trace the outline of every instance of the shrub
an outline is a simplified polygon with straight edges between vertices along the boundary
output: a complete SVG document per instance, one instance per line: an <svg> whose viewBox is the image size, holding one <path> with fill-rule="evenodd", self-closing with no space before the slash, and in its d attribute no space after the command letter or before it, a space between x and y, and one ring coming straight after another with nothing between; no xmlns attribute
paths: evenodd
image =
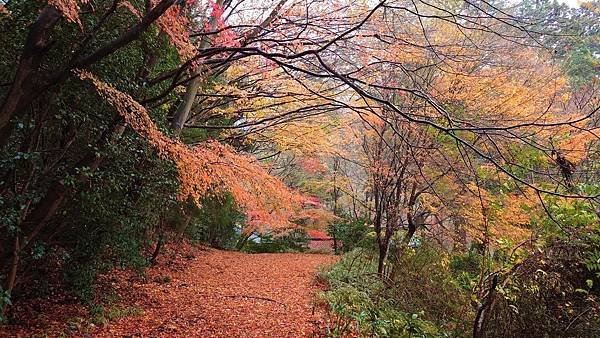
<svg viewBox="0 0 600 338"><path fill-rule="evenodd" d="M231 194L226 193L220 196L210 196L203 199L201 208L193 207L194 211L191 223L186 230L186 235L193 240L206 243L213 247L223 249L233 249L239 238L240 230L245 219L243 213L238 210Z"/></svg>
<svg viewBox="0 0 600 338"><path fill-rule="evenodd" d="M246 242L242 249L242 251L250 253L264 253L287 252L301 252L305 251L309 238L303 229L296 229L285 235L277 235L270 233L261 234Z"/></svg>
<svg viewBox="0 0 600 338"><path fill-rule="evenodd" d="M417 309L420 304L413 303L413 299L403 298L397 290L405 286L399 283L406 282L382 278L376 274L376 262L372 250L356 249L344 255L338 263L321 272L319 277L328 283L330 290L320 294L320 298L328 305L331 325L330 334L337 336L356 334L363 336L404 337L432 337L445 336L444 330L438 323L428 319L426 313L429 309ZM445 294L431 294L427 297L439 297L440 303L447 300ZM409 284L414 287L421 288L420 284Z"/></svg>
<svg viewBox="0 0 600 338"><path fill-rule="evenodd" d="M353 219L340 222L331 223L328 229L329 235L334 236L339 243L341 243L342 252L348 252L358 247L367 247L373 244L366 235L369 233L368 220L364 219Z"/></svg>
<svg viewBox="0 0 600 338"><path fill-rule="evenodd" d="M597 277L587 269L583 260L587 245L581 238L573 238L568 241L558 241L548 244L516 266L512 270L499 284L484 332L489 336L496 336L500 334L507 336L523 336L538 337L543 333L548 336L589 337L600 335L600 306Z"/></svg>
<svg viewBox="0 0 600 338"><path fill-rule="evenodd" d="M470 303L471 289L460 287L461 283L452 272L449 266L449 256L430 242L424 241L418 248L405 248L399 256L394 259L390 282L393 286L391 290L391 297L396 300L397 306L403 311L409 313L417 313L423 311L422 317L434 323L444 331L460 336L466 335L470 332L474 312Z"/></svg>

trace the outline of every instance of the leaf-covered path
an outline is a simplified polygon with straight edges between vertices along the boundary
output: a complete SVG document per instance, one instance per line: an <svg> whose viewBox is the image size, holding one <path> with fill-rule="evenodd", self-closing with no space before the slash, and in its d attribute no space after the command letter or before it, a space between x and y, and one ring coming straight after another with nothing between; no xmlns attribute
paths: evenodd
<svg viewBox="0 0 600 338"><path fill-rule="evenodd" d="M92 333L103 336L191 336L214 337L308 337L317 335L320 321L319 312L313 304L314 294L319 288L314 279L319 266L330 264L335 260L335 256L311 254L253 254L209 250L199 252L185 264L178 264L172 267L164 266L149 270L151 283L132 283L127 286L134 289L125 291L131 298L127 303L142 309L144 313L111 321L109 325Z"/></svg>

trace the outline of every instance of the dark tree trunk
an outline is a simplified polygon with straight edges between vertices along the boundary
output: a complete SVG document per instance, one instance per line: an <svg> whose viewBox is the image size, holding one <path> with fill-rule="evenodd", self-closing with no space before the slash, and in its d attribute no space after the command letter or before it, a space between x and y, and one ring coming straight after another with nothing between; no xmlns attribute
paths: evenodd
<svg viewBox="0 0 600 338"><path fill-rule="evenodd" d="M6 285L5 289L10 295L13 290L15 285L18 267L19 262L20 242L20 236L16 236L15 238L13 250L13 256L10 267Z"/></svg>
<svg viewBox="0 0 600 338"><path fill-rule="evenodd" d="M404 244L408 245L413 237L415 233L417 228L417 223L416 225L415 220L410 212L407 213L408 230L403 240Z"/></svg>
<svg viewBox="0 0 600 338"><path fill-rule="evenodd" d="M240 239L237 244L236 247L237 250L241 250L245 245L251 236L252 236L253 232L251 232Z"/></svg>
<svg viewBox="0 0 600 338"><path fill-rule="evenodd" d="M22 115L23 111L26 107L32 101L43 86L42 80L39 76L39 70L42 60L49 49L51 32L61 16L55 7L48 5L43 8L38 17L31 27L25 43L12 85L0 109L0 146L5 145L11 133L10 121L13 117Z"/></svg>
<svg viewBox="0 0 600 338"><path fill-rule="evenodd" d="M140 37L143 32L167 10L174 4L176 0L162 0L154 7L136 24L131 27L120 36L87 56L83 56L71 62L53 74L40 72L40 65L50 46L50 35L61 16L57 9L52 6L44 7L37 19L30 29L13 83L5 100L0 108L0 147L4 146L11 134L12 129L9 123L14 116L22 114L28 105L50 88L63 83L68 77L72 69L84 68L93 64L112 54Z"/></svg>
<svg viewBox="0 0 600 338"><path fill-rule="evenodd" d="M158 239L155 248L151 257L150 260L149 260L152 265L156 264L156 261L159 255L164 242L164 235L162 230L163 229L159 230Z"/></svg>
<svg viewBox="0 0 600 338"><path fill-rule="evenodd" d="M486 325L490 315L490 313L494 305L496 292L496 287L498 284L498 276L494 275L490 286L486 293L483 297L482 301L478 307L476 317L473 324L473 338L483 338L487 336L485 332Z"/></svg>
<svg viewBox="0 0 600 338"><path fill-rule="evenodd" d="M66 186L64 182L60 180L50 187L46 194L33 210L25 219L21 225L21 229L26 236L27 245L36 238L46 225L56 213L65 199L72 192L72 187ZM105 146L113 140L121 136L125 128L125 126L119 117L110 129L104 132L98 143L98 147L101 148ZM89 153L79 161L75 168L84 167L88 167L90 172L94 172L101 164L103 158L93 153ZM80 182L85 182L89 177L84 174L78 174L75 179Z"/></svg>
<svg viewBox="0 0 600 338"><path fill-rule="evenodd" d="M58 209L61 205L65 198L71 190L71 188L66 186L62 180L57 182L52 186L49 189L46 194L33 210L26 218L21 225L21 229L26 236L26 242L34 241L45 226L55 214Z"/></svg>
<svg viewBox="0 0 600 338"><path fill-rule="evenodd" d="M386 242L384 238L384 242L380 243L379 245L378 266L377 273L382 276L384 276L383 275L385 271L385 262L387 258L389 245L387 241Z"/></svg>

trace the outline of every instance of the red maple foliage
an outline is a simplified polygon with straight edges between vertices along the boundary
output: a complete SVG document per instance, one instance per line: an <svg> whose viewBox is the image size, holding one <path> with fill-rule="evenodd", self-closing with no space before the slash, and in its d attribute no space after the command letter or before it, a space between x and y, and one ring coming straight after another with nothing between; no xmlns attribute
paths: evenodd
<svg viewBox="0 0 600 338"><path fill-rule="evenodd" d="M212 10L212 18L214 22L212 26L207 22L204 28L205 32L209 32L214 31L218 32L212 39L211 41L213 45L217 45L231 47L236 47L240 46L237 34L232 30L227 28L225 24L223 16L224 12L223 7L214 1L210 0L209 4Z"/></svg>
<svg viewBox="0 0 600 338"><path fill-rule="evenodd" d="M333 238L326 233L325 232L313 229L307 229L306 232L308 236L312 239L323 240L328 240Z"/></svg>

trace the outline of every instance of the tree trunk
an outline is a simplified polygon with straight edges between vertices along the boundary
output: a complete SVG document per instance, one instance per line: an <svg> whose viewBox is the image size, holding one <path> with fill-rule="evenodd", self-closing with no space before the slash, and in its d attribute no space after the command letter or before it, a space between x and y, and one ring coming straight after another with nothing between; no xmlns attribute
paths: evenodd
<svg viewBox="0 0 600 338"><path fill-rule="evenodd" d="M377 273L381 276L383 276L385 269L385 262L387 258L389 245L386 243L380 243L379 247L378 266Z"/></svg>
<svg viewBox="0 0 600 338"><path fill-rule="evenodd" d="M185 216L185 221L179 224L177 228L176 229L176 234L178 239L180 239L182 238L192 219L192 215L191 214Z"/></svg>
<svg viewBox="0 0 600 338"><path fill-rule="evenodd" d="M29 245L39 234L59 209L65 199L72 191L71 187L66 186L64 182L60 180L50 187L47 193L22 223L21 228L26 237L26 242L22 245ZM121 136L125 129L124 123L116 120L115 124L103 134L98 143L99 147L103 147ZM90 172L97 170L101 163L103 158L93 153L89 153L82 159L79 162L75 167L88 167ZM86 174L80 174L76 176L76 181L83 182L87 180Z"/></svg>
<svg viewBox="0 0 600 338"><path fill-rule="evenodd" d="M160 253L160 251L164 242L164 237L163 232L164 231L160 230L158 236L158 238L156 246L150 259L150 263L153 265L156 264L156 261Z"/></svg>
<svg viewBox="0 0 600 338"><path fill-rule="evenodd" d="M474 321L473 328L473 338L483 338L487 336L485 332L485 328L492 309L495 301L496 287L498 284L498 276L494 274L490 287L487 292L484 296L481 303L478 307L476 317Z"/></svg>
<svg viewBox="0 0 600 338"><path fill-rule="evenodd" d="M339 190L337 186L337 172L339 168L339 158L335 157L334 160L333 167L334 171L333 176L333 192L332 190L333 196L333 210L334 216L338 216L339 214L338 208ZM335 225L331 228L333 229L332 233L334 249L334 254L338 254L337 235L338 226Z"/></svg>
<svg viewBox="0 0 600 338"><path fill-rule="evenodd" d="M25 108L34 98L43 85L39 76L39 69L43 58L49 49L51 32L58 21L60 17L60 13L55 7L48 5L43 8L38 17L31 27L25 43L12 85L0 109L0 147L4 146L10 136L11 132L10 120L14 117L22 114Z"/></svg>
<svg viewBox="0 0 600 338"><path fill-rule="evenodd" d="M203 79L200 75L201 67L193 73L194 78L187 84L186 92L171 121L171 127L176 137L179 137L190 115L190 112ZM203 37L198 50L206 49L209 45L209 40L207 37ZM214 30L216 26L216 18L212 15L208 23L210 30ZM216 0L215 4L219 6L223 6L223 0Z"/></svg>
<svg viewBox="0 0 600 338"><path fill-rule="evenodd" d="M334 230L332 238L333 238L334 254L338 254L338 247L336 235L336 230Z"/></svg>
<svg viewBox="0 0 600 338"><path fill-rule="evenodd" d="M34 240L54 215L71 189L65 185L62 180L57 182L51 187L49 189L44 197L40 201L35 208L21 224L21 229L26 236L26 243Z"/></svg>
<svg viewBox="0 0 600 338"><path fill-rule="evenodd" d="M236 250L238 250L238 251L242 249L248 241L251 236L252 236L253 232L248 233L250 234L245 235L240 239L236 245Z"/></svg>
<svg viewBox="0 0 600 338"><path fill-rule="evenodd" d="M405 245L408 245L413 237L416 231L417 227L417 225L411 213L409 211L407 214L408 230L405 236L403 241Z"/></svg>
<svg viewBox="0 0 600 338"><path fill-rule="evenodd" d="M201 83L201 77L196 73L196 77L190 81L186 89L186 92L182 100L175 113L171 122L171 128L173 131L175 136L179 137L189 116L191 109Z"/></svg>
<svg viewBox="0 0 600 338"><path fill-rule="evenodd" d="M13 291L15 284L18 267L19 260L20 246L20 237L18 234L15 238L12 259L8 276L6 284L5 289L9 294Z"/></svg>

